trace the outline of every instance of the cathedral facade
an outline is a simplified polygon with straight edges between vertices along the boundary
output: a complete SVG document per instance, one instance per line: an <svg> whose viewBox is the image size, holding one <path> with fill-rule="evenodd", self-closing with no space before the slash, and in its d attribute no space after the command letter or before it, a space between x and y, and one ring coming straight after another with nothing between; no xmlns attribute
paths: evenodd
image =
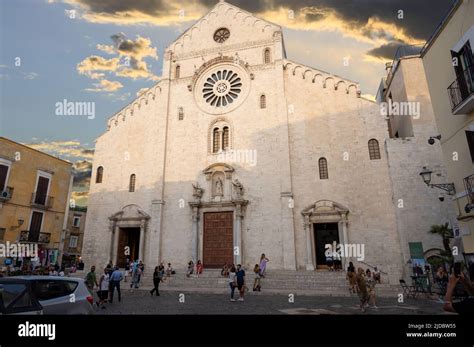
<svg viewBox="0 0 474 347"><path fill-rule="evenodd" d="M342 257L342 266L353 260L354 264L379 266L395 281L405 272L407 247L405 233L415 238L421 232L425 241L427 230L413 222L413 229L401 230L397 212L399 191L394 193L390 167L407 163L390 163L385 144L388 137L387 121L380 113L379 105L360 96L358 83L287 60L281 27L224 2L219 2L211 11L185 32L165 50L161 80L108 120L107 131L96 140L84 244L84 259L87 265L102 266L111 260L122 267L128 259L141 259L150 266L169 261L177 268L184 268L189 261L201 260L206 268L221 267L225 263L241 263L250 269L265 252L273 269L316 270L326 268L325 244L363 245L363 257ZM441 242L434 236L424 248L441 248ZM437 207L434 218L443 218L442 208Z"/></svg>

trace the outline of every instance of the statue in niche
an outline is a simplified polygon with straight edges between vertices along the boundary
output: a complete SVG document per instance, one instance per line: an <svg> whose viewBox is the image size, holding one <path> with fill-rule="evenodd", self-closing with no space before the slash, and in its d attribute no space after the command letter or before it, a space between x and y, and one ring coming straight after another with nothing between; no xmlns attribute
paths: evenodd
<svg viewBox="0 0 474 347"><path fill-rule="evenodd" d="M194 196L197 200L201 200L202 197L204 192L204 189L200 187L199 183L196 183L196 185L192 184L193 188L193 198Z"/></svg>
<svg viewBox="0 0 474 347"><path fill-rule="evenodd" d="M244 188L240 181L237 179L236 179L232 182L234 186L234 189L238 198L241 198L243 196Z"/></svg>
<svg viewBox="0 0 474 347"><path fill-rule="evenodd" d="M223 182L221 177L218 177L216 181L216 195L218 196L222 196L223 194Z"/></svg>

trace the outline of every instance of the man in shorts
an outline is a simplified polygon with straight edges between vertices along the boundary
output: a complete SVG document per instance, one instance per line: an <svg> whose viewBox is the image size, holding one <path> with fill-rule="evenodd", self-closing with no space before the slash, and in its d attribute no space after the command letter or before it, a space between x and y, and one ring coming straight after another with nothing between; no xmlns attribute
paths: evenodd
<svg viewBox="0 0 474 347"><path fill-rule="evenodd" d="M245 272L242 268L241 264L238 264L237 267L236 277L237 281L237 289L238 287L240 297L239 297L238 301L244 301L245 287Z"/></svg>

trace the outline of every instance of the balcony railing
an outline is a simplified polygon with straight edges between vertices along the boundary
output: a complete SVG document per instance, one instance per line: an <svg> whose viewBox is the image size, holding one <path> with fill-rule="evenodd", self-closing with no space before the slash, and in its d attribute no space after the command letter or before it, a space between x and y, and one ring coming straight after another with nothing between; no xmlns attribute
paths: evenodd
<svg viewBox="0 0 474 347"><path fill-rule="evenodd" d="M450 99L451 107L453 114L464 114L474 109L474 66L470 66L458 75L456 79L448 88L448 94Z"/></svg>
<svg viewBox="0 0 474 347"><path fill-rule="evenodd" d="M22 242L27 242L44 243L46 244L50 242L51 234L52 233L46 233L42 232L32 231L24 230L26 231L21 231L19 241Z"/></svg>
<svg viewBox="0 0 474 347"><path fill-rule="evenodd" d="M14 188L12 187L6 187L2 190L0 190L0 201L7 201L11 199L13 195L13 192Z"/></svg>
<svg viewBox="0 0 474 347"><path fill-rule="evenodd" d="M470 204L474 204L474 174L471 175L464 178L464 183L468 199L469 203Z"/></svg>
<svg viewBox="0 0 474 347"><path fill-rule="evenodd" d="M34 192L36 193L32 193L31 201L31 205L35 207L46 209L48 209L52 207L54 199L53 197L43 194L38 193Z"/></svg>

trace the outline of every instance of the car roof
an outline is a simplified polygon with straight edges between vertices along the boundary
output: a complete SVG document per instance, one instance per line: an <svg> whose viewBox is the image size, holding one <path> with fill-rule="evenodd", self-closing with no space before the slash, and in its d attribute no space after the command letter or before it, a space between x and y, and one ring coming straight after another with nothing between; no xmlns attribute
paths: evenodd
<svg viewBox="0 0 474 347"><path fill-rule="evenodd" d="M84 280L79 278L73 277L56 276L40 275L24 275L26 276L21 276L9 277L12 278L16 278L22 280L30 281L35 280L47 280L66 281L70 281L79 282Z"/></svg>
<svg viewBox="0 0 474 347"><path fill-rule="evenodd" d="M0 277L0 284L28 284L30 281L20 278L14 277Z"/></svg>

